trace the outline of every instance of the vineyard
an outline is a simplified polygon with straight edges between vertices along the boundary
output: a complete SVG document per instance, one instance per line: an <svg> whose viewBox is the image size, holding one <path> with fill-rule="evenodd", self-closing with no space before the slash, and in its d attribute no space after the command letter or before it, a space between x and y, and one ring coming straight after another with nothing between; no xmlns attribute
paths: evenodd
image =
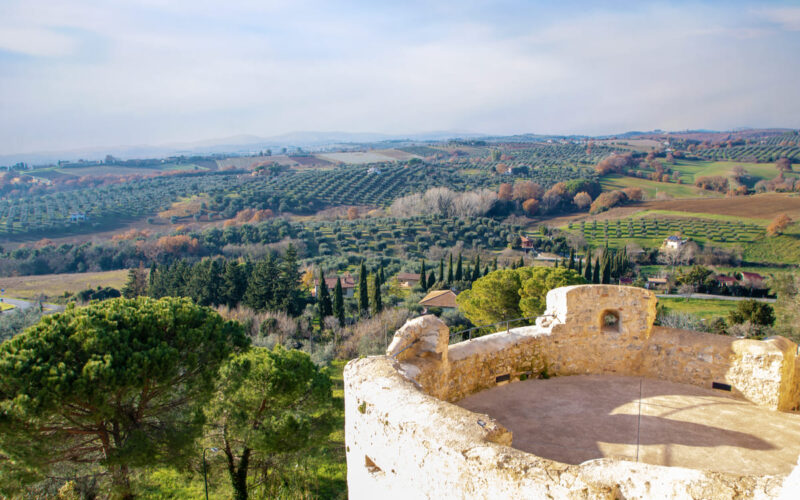
<svg viewBox="0 0 800 500"><path fill-rule="evenodd" d="M75 226L89 226L97 229L115 220L145 216L167 207L178 198L195 193L224 191L240 184L242 180L235 175L208 174L204 175L178 175L145 179L95 188L66 191L39 196L0 200L0 235L12 236L24 233L57 232Z"/></svg>
<svg viewBox="0 0 800 500"><path fill-rule="evenodd" d="M706 149L697 151L697 156L706 159L732 161L765 162L773 162L782 157L786 157L796 161L800 161L800 145L795 143L791 146L782 146L775 144L744 145L738 146Z"/></svg>
<svg viewBox="0 0 800 500"><path fill-rule="evenodd" d="M708 242L716 244L744 244L751 243L764 236L764 228L757 224L738 221L677 217L643 217L573 223L568 224L567 230L578 231L593 246L603 245L607 240L610 247L621 247L632 241L649 248L659 247L667 236L678 234L684 238L688 238L700 242Z"/></svg>

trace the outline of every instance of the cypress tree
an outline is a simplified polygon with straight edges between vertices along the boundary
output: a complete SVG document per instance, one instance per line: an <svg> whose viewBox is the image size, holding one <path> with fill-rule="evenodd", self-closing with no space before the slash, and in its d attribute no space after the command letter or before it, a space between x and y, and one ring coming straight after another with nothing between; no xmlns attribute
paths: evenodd
<svg viewBox="0 0 800 500"><path fill-rule="evenodd" d="M381 287L379 275L377 273L374 278L374 282L373 297L372 309L374 314L379 314L382 310Z"/></svg>
<svg viewBox="0 0 800 500"><path fill-rule="evenodd" d="M256 263L249 281L243 300L248 307L257 311L272 310L281 309L276 305L275 294L277 288L276 284L278 280L278 269L271 255L267 255L265 259Z"/></svg>
<svg viewBox="0 0 800 500"><path fill-rule="evenodd" d="M148 295L153 296L154 284L156 279L157 273L157 266L154 260L151 264L150 269L148 280Z"/></svg>
<svg viewBox="0 0 800 500"><path fill-rule="evenodd" d="M443 282L445 277L444 272L444 259L442 258L441 257L440 261L438 277L438 280ZM429 285L429 287L431 286L433 285Z"/></svg>
<svg viewBox="0 0 800 500"><path fill-rule="evenodd" d="M592 266L591 259L587 254L587 262L584 270L584 274L583 275L587 283L592 283Z"/></svg>
<svg viewBox="0 0 800 500"><path fill-rule="evenodd" d="M426 291L428 287L427 281L427 277L424 258L422 259L420 271L420 284L423 290Z"/></svg>
<svg viewBox="0 0 800 500"><path fill-rule="evenodd" d="M602 284L610 284L611 268L611 264L610 259L607 258L603 260L600 273L601 275L601 280Z"/></svg>
<svg viewBox="0 0 800 500"><path fill-rule="evenodd" d="M379 281L382 286L385 282L385 276L384 267L382 263L379 268Z"/></svg>
<svg viewBox="0 0 800 500"><path fill-rule="evenodd" d="M490 270L488 264L484 267L484 269L482 275L485 276L488 274L489 274Z"/></svg>
<svg viewBox="0 0 800 500"><path fill-rule="evenodd" d="M463 270L463 260L462 255L460 252L458 259L456 267L455 276L455 281L462 281L464 277Z"/></svg>
<svg viewBox="0 0 800 500"><path fill-rule="evenodd" d="M498 268L498 260L496 256L493 260L492 269L492 271L496 271Z"/></svg>
<svg viewBox="0 0 800 500"><path fill-rule="evenodd" d="M447 279L447 283L448 285L452 283L454 279L453 268L453 258L451 253L449 256L449 261Z"/></svg>
<svg viewBox="0 0 800 500"><path fill-rule="evenodd" d="M517 266L518 268L525 267L524 257L522 256L521 255Z"/></svg>
<svg viewBox="0 0 800 500"><path fill-rule="evenodd" d="M568 269L574 269L575 267L575 258L574 249L570 248L568 265Z"/></svg>
<svg viewBox="0 0 800 500"><path fill-rule="evenodd" d="M464 281L471 281L472 272L471 265L467 264L463 274L463 277Z"/></svg>
<svg viewBox="0 0 800 500"><path fill-rule="evenodd" d="M474 281L480 278L481 274L480 263L480 255L476 256L475 264L471 278L471 281L475 282Z"/></svg>
<svg viewBox="0 0 800 500"><path fill-rule="evenodd" d="M333 314L333 309L330 295L328 287L324 277L324 273L322 269L320 269L319 278L319 282L317 298L320 322L320 327L324 329L324 318Z"/></svg>
<svg viewBox="0 0 800 500"><path fill-rule="evenodd" d="M600 269L599 258L595 258L593 271L592 278L592 283L597 284L601 283L600 282Z"/></svg>
<svg viewBox="0 0 800 500"><path fill-rule="evenodd" d="M233 308L237 306L242 299L247 288L247 282L246 267L235 261L230 261L226 264L223 278L224 286L224 301L227 306Z"/></svg>
<svg viewBox="0 0 800 500"><path fill-rule="evenodd" d="M344 327L345 323L345 313L343 291L341 283L341 279L337 276L337 281L334 290L334 294L332 308L333 315L336 317L339 323L340 327Z"/></svg>
<svg viewBox="0 0 800 500"><path fill-rule="evenodd" d="M582 257L579 257L577 269L577 273L580 275L582 275Z"/></svg>
<svg viewBox="0 0 800 500"><path fill-rule="evenodd" d="M303 304L300 293L300 276L297 252L293 244L289 244L283 256L282 261L278 267L278 280L275 301L275 309L285 311L290 315L298 315L301 311Z"/></svg>
<svg viewBox="0 0 800 500"><path fill-rule="evenodd" d="M436 282L436 279L434 271L431 271L428 276L427 278L427 282L426 291L433 287Z"/></svg>
<svg viewBox="0 0 800 500"><path fill-rule="evenodd" d="M359 286L359 311L360 315L365 316L369 314L368 286L367 281L367 276L366 267L363 260L360 267Z"/></svg>

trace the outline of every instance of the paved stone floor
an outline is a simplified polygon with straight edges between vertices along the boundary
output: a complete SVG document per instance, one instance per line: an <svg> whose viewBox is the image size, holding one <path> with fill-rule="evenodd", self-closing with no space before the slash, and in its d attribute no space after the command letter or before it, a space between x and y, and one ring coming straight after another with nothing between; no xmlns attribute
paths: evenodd
<svg viewBox="0 0 800 500"><path fill-rule="evenodd" d="M472 395L456 403L467 409L492 416L513 432L513 447L546 458L571 464L602 457L616 457L648 463L734 473L759 474L788 474L797 462L800 451L800 415L772 411L731 397L726 392L645 378L591 375L514 382Z"/></svg>

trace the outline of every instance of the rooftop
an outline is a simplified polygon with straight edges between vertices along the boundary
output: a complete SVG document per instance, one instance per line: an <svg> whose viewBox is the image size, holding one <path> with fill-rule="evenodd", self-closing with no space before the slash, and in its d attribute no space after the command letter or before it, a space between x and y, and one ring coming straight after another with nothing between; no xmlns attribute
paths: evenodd
<svg viewBox="0 0 800 500"><path fill-rule="evenodd" d="M580 375L540 380L531 380L495 387L466 397L457 404L471 411L488 414L513 433L513 447L558 462L577 465L591 459L614 458L657 465L676 466L719 472L761 474L789 474L794 467L800 447L800 415L775 412L729 396L724 392L649 378L605 375Z"/></svg>

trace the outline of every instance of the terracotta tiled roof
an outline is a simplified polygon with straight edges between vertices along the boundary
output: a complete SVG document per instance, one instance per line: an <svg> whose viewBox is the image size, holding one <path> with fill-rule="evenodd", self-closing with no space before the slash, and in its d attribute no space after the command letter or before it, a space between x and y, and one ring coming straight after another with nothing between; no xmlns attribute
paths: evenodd
<svg viewBox="0 0 800 500"><path fill-rule="evenodd" d="M421 305L435 307L457 308L456 298L456 294L450 290L440 290L438 291L433 291L427 294L420 302Z"/></svg>
<svg viewBox="0 0 800 500"><path fill-rule="evenodd" d="M412 273L400 273L397 275L397 279L401 281L414 281L414 280L418 281L421 279L420 274Z"/></svg>

